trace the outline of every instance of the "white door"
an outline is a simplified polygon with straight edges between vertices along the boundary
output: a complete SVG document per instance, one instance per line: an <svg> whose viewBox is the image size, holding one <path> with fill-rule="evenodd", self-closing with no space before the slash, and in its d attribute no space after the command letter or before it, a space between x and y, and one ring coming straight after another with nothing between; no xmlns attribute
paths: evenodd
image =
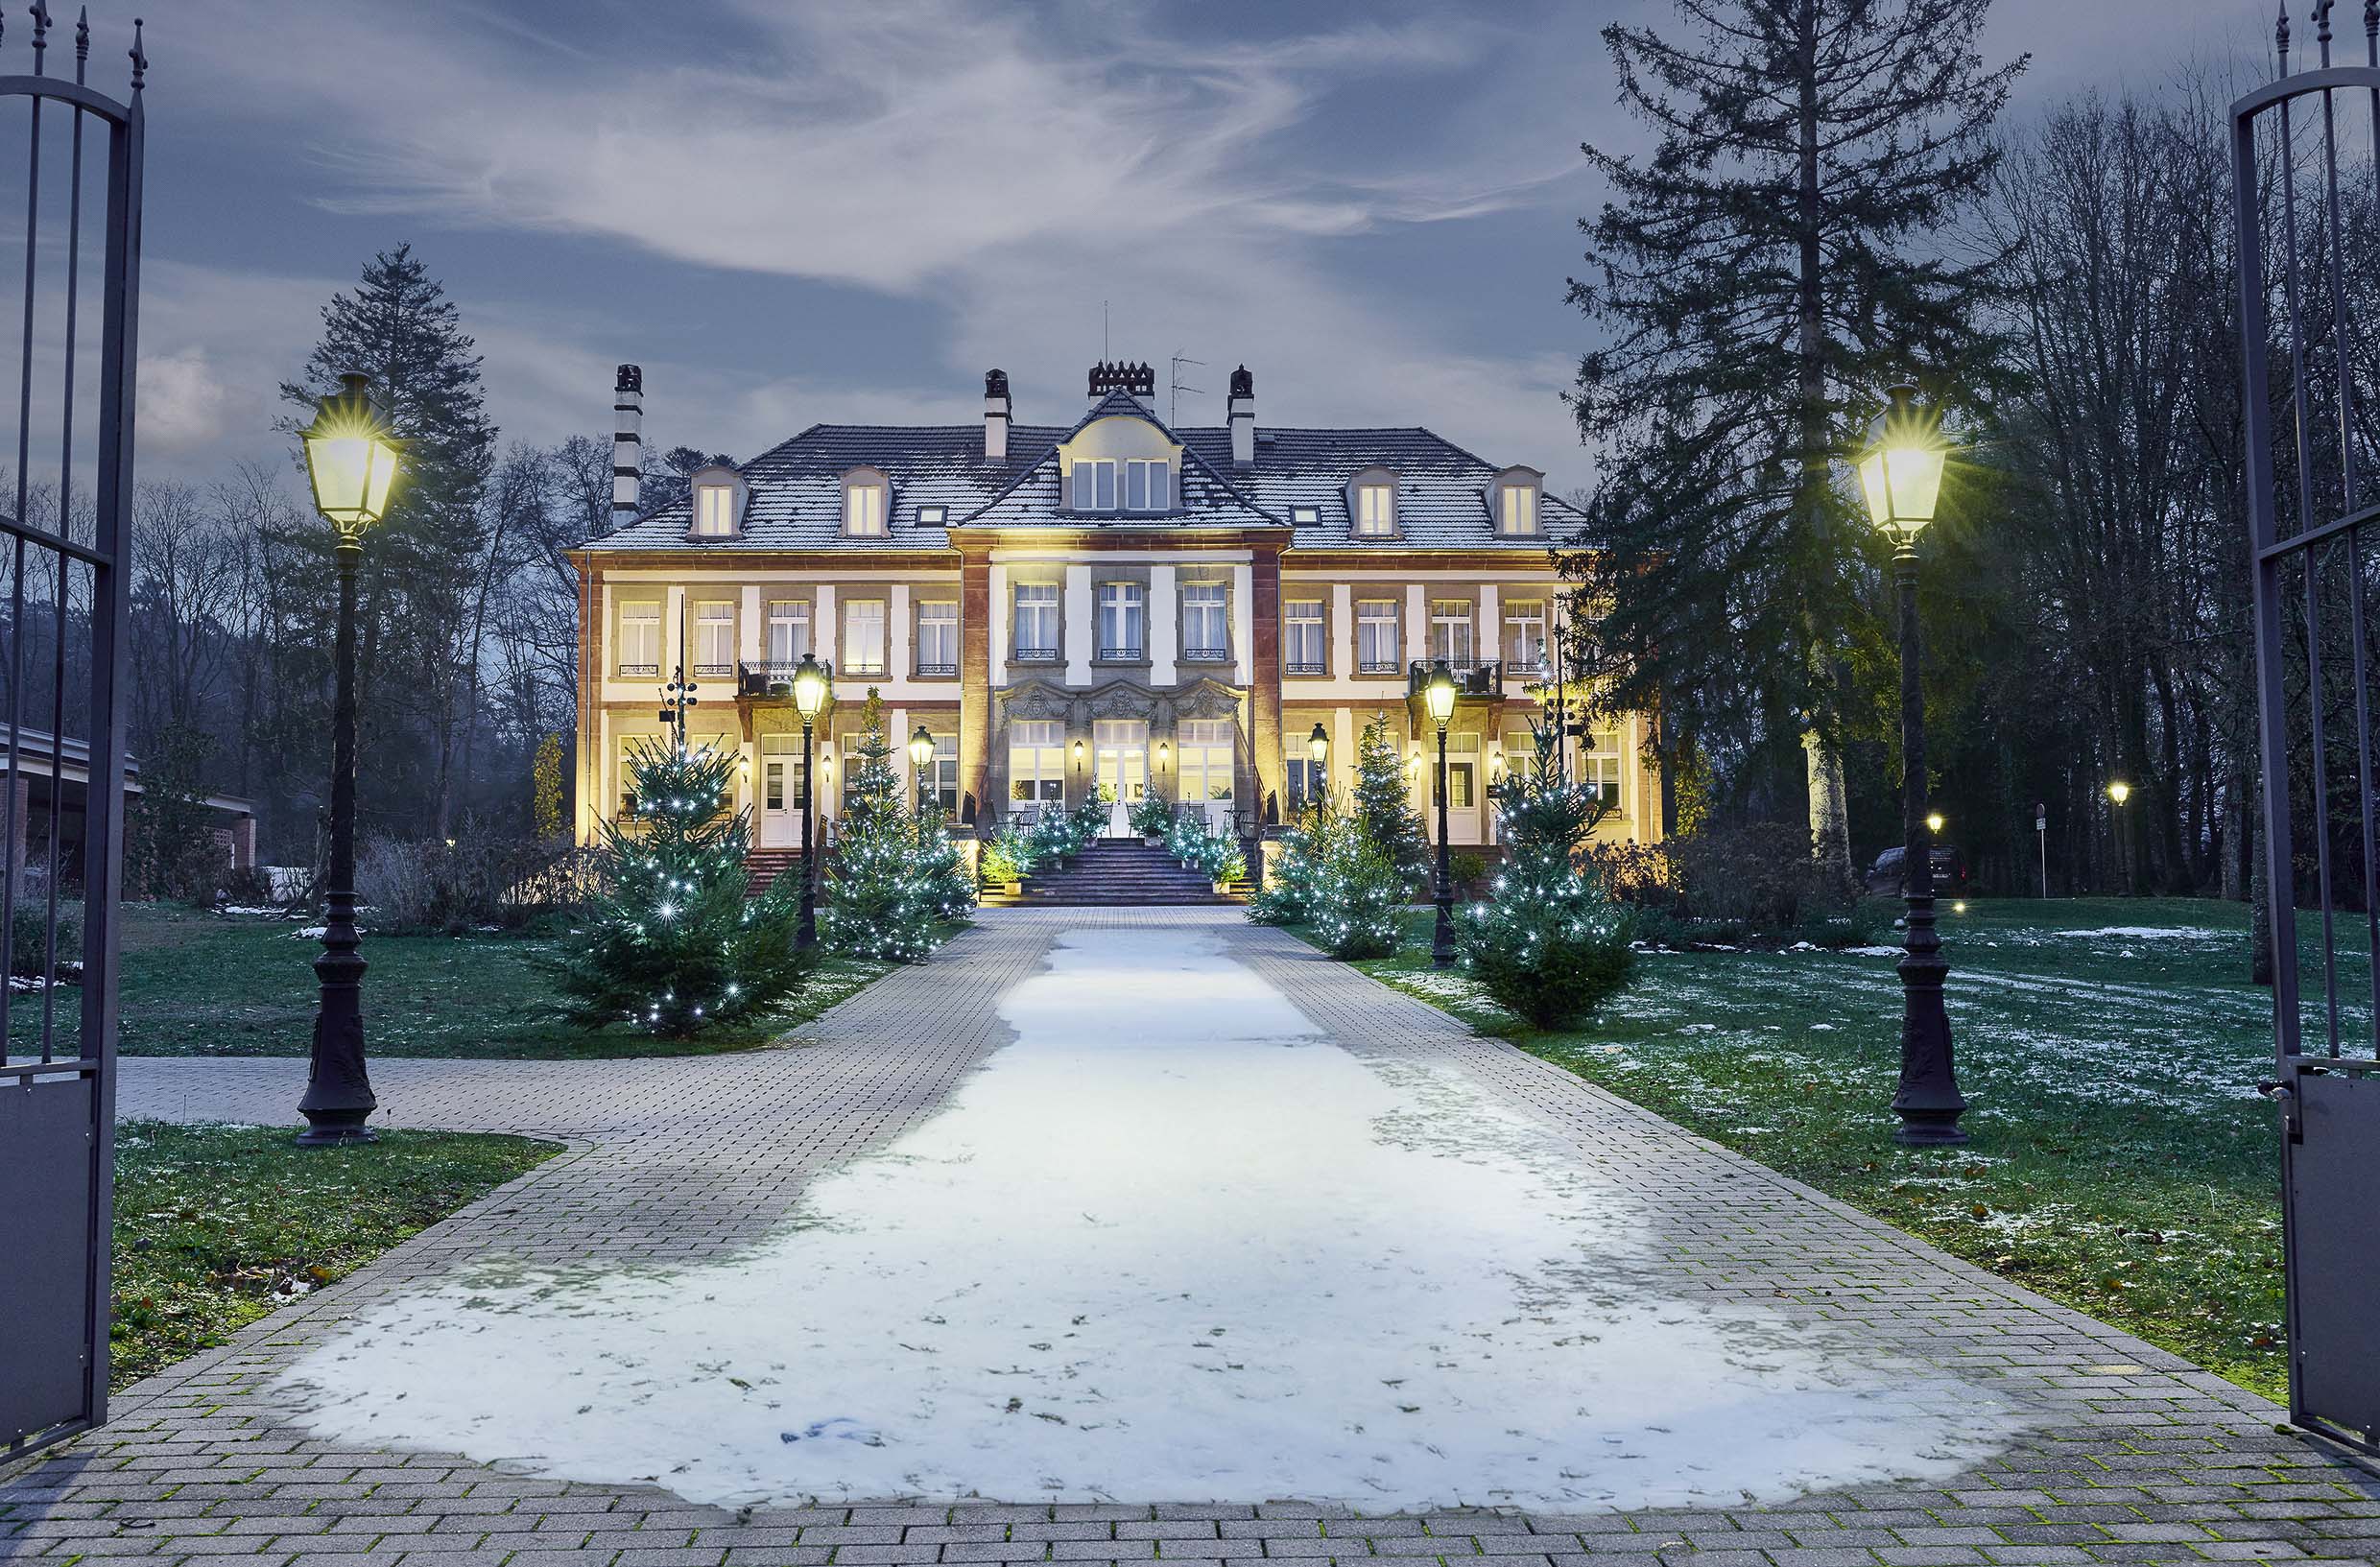
<svg viewBox="0 0 2380 1567"><path fill-rule="evenodd" d="M1130 807L1147 795L1147 760L1146 724L1138 721L1100 720L1094 724L1095 782L1111 796L1110 819L1105 836L1117 838L1134 835L1128 817Z"/></svg>
<svg viewBox="0 0 2380 1567"><path fill-rule="evenodd" d="M764 755L757 816L758 846L765 848L798 848L800 842L797 758L785 755Z"/></svg>
<svg viewBox="0 0 2380 1567"><path fill-rule="evenodd" d="M1178 727L1180 802L1202 810L1210 825L1228 825L1232 819L1234 795L1235 724L1229 720L1184 720Z"/></svg>

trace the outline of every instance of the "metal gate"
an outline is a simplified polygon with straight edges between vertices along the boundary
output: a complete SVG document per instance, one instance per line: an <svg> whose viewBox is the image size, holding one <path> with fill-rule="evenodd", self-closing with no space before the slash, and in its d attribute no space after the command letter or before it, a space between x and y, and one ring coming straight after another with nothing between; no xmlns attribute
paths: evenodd
<svg viewBox="0 0 2380 1567"><path fill-rule="evenodd" d="M2380 19L2367 9L2363 65L2334 65L2330 0L2315 0L2317 62L2291 75L2286 10L2278 30L2281 79L2232 105L2248 488L2265 849L2270 903L2282 1157L2291 1418L2366 1449L2380 1449L2380 1269L2371 1213L2372 1177L2380 1162L2380 971L2371 961L2380 923L2380 864L2376 864L2370 685L2376 673L2366 600L2380 588L2370 547L2380 535L2380 383L2368 281L2380 260Z"/></svg>
<svg viewBox="0 0 2380 1567"><path fill-rule="evenodd" d="M145 59L135 24L129 103L85 85L91 40L86 23L74 28L71 81L44 2L32 7L32 74L0 76L0 122L25 128L21 294L0 293L19 329L13 445L0 498L0 590L8 595L0 645L0 934L9 954L7 989L0 995L7 1043L0 1078L0 1459L86 1428L106 1418L116 1024L117 900L124 814L125 736L116 651L127 619Z"/></svg>

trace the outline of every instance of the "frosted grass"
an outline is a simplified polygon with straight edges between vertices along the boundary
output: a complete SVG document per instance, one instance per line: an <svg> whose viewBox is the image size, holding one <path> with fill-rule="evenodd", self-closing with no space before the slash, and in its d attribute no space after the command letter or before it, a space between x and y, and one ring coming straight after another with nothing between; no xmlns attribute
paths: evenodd
<svg viewBox="0 0 2380 1567"><path fill-rule="evenodd" d="M1753 1309L1665 1295L1629 1199L1584 1174L1575 1151L1452 1069L1360 1057L1327 1041L1279 991L1194 932L1074 932L1001 1007L1016 1033L927 1124L813 1183L796 1219L735 1259L678 1271L478 1272L380 1305L295 1366L282 1384L315 1432L345 1441L461 1452L533 1474L608 1484L655 1482L694 1501L744 1505L869 1498L1247 1502L1294 1497L1383 1510L1477 1503L1557 1508L1775 1499L1837 1485L1956 1473L2006 1439L2018 1416L1972 1389Z"/></svg>

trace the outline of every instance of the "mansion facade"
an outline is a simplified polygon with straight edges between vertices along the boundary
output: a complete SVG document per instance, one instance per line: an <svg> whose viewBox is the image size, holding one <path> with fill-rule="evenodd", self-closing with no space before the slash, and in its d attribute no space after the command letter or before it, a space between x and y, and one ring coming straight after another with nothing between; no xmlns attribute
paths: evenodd
<svg viewBox="0 0 2380 1567"><path fill-rule="evenodd" d="M790 672L808 653L832 666L836 702L816 733L817 805L829 839L866 696L878 694L896 768L976 834L1106 787L1122 836L1126 804L1151 794L1251 835L1289 817L1320 783L1347 787L1364 725L1385 714L1430 831L1436 732L1412 687L1414 664L1448 660L1462 691L1449 730L1449 840L1458 846L1494 843L1490 786L1533 748L1546 653L1563 597L1549 547L1583 520L1529 467L1492 465L1423 428L1320 429L1260 426L1250 372L1231 374L1226 427L1171 429L1155 415L1150 367L1104 364L1090 371L1087 407L1067 424L1017 424L1004 372L988 373L981 425L815 425L745 463L694 472L685 497L649 510L640 507L641 371L621 366L616 389L614 528L573 553L581 589L577 835L591 841L598 813L621 810L631 748L664 736L660 688L682 670L698 700L686 716L689 742L732 749L760 850L799 846L801 722L789 694ZM1639 718L1597 724L1568 743L1572 768L1606 793L1605 837L1651 842L1660 816ZM935 743L923 777L914 776L908 741L921 727ZM1309 739L1318 724L1329 745L1319 768Z"/></svg>

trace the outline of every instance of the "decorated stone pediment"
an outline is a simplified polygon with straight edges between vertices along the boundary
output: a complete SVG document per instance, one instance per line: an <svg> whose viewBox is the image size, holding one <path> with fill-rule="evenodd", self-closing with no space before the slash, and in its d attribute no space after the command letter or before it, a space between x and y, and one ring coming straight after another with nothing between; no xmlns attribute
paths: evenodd
<svg viewBox="0 0 2380 1567"><path fill-rule="evenodd" d="M1066 720L1071 714L1072 699L1060 688L1037 679L1011 688L1002 700L1001 712L1004 720Z"/></svg>
<svg viewBox="0 0 2380 1567"><path fill-rule="evenodd" d="M1233 689L1210 678L1204 678L1177 694L1173 700L1175 717L1195 719L1238 718L1241 706L1241 697Z"/></svg>
<svg viewBox="0 0 2380 1567"><path fill-rule="evenodd" d="M1154 720L1157 710L1157 698L1149 688L1127 679L1117 679L1091 691L1085 699L1088 711L1095 718Z"/></svg>

